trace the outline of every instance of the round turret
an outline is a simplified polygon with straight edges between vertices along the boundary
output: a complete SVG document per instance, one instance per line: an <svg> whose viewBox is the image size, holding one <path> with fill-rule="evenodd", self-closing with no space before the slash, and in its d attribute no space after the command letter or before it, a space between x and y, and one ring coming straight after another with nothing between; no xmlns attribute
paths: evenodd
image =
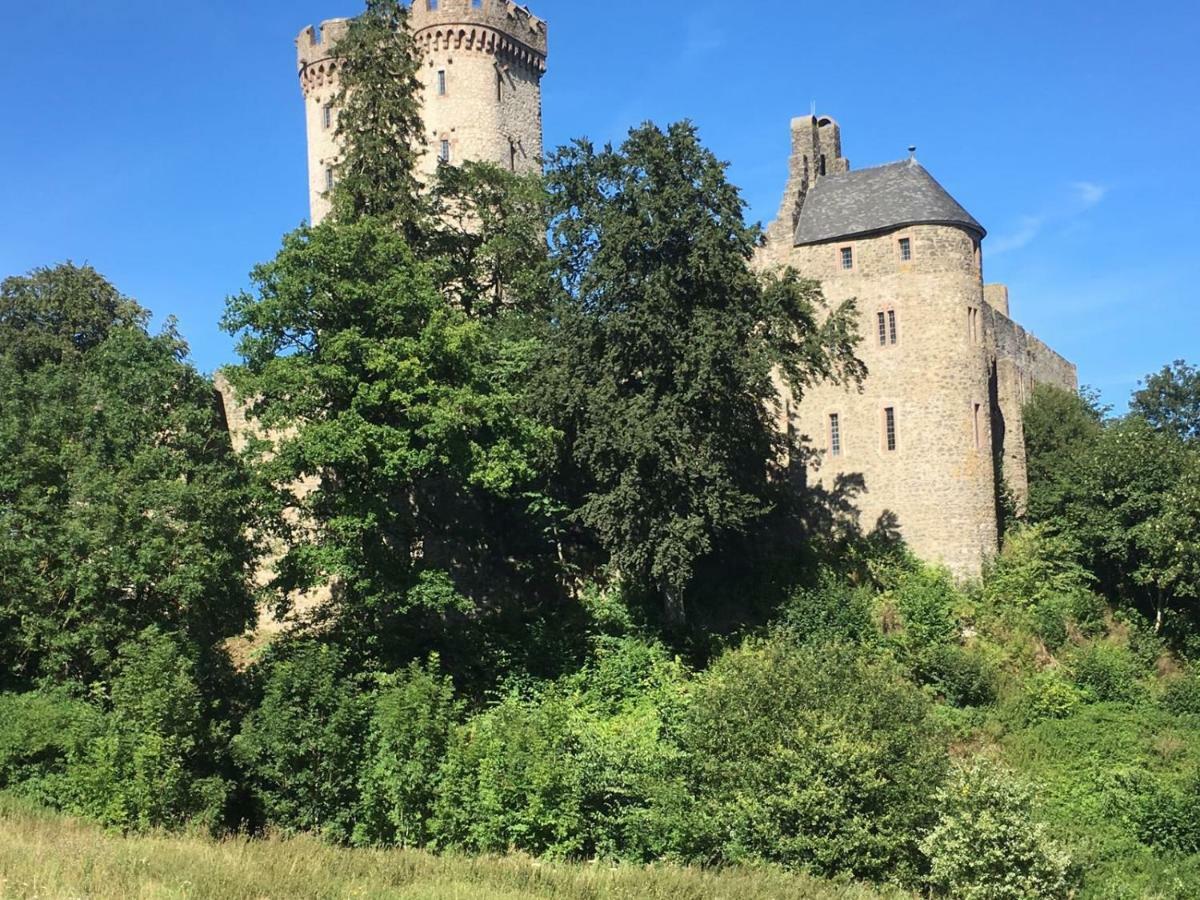
<svg viewBox="0 0 1200 900"><path fill-rule="evenodd" d="M548 25L524 7L505 0L413 0L410 23L425 58L420 77L423 85L427 149L423 169L432 173L439 161L455 163L467 160L484 160L520 173L539 170L542 156L541 79L546 70Z"/></svg>

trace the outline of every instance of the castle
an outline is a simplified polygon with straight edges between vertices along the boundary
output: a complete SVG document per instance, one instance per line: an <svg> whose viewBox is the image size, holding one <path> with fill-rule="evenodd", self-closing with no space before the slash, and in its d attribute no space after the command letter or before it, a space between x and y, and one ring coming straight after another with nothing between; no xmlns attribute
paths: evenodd
<svg viewBox="0 0 1200 900"><path fill-rule="evenodd" d="M863 528L893 520L914 552L963 576L974 576L997 550L1004 497L1020 506L1027 493L1022 407L1035 383L1049 383L1071 391L1078 385L1075 367L1010 319L1007 288L983 281L983 227L913 158L855 171L842 155L840 129L834 119L809 116L792 121L792 152L782 205L755 262L761 269L787 265L820 282L831 304L856 299L863 339L858 352L870 371L861 390L825 385L811 389L800 403L784 402L779 427L790 429L815 451L805 465L808 485L844 495L848 485ZM421 74L427 142L421 168L428 173L440 164L480 159L520 172L538 171L542 156L541 83L548 53L547 24L510 0L412 0L410 24L424 55ZM336 141L337 43L349 21L337 18L301 32L296 47L308 132L310 207L314 223L325 217L338 159Z"/></svg>

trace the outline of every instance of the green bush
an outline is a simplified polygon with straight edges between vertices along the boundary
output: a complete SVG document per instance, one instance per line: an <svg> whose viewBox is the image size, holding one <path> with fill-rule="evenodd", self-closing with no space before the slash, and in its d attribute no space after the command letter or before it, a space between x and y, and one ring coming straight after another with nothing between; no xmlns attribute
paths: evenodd
<svg viewBox="0 0 1200 900"><path fill-rule="evenodd" d="M656 800L669 783L678 751L666 737L682 700L683 670L658 647L629 639L602 643L598 659L588 668L528 697L514 693L456 730L442 773L432 826L437 845L475 852L504 852L514 848L554 858L587 856L649 861L666 850Z"/></svg>
<svg viewBox="0 0 1200 900"><path fill-rule="evenodd" d="M1200 854L1200 772L1194 772L1174 785L1165 779L1154 779L1136 795L1133 814L1139 838L1142 842L1161 849L1190 854Z"/></svg>
<svg viewBox="0 0 1200 900"><path fill-rule="evenodd" d="M248 787L260 805L267 823L286 832L312 831L343 843L352 837L364 740L369 714L369 697L356 680L347 676L344 654L335 648L307 641L287 648L283 657L266 662L261 703L249 713L233 743L235 757L244 770Z"/></svg>
<svg viewBox="0 0 1200 900"><path fill-rule="evenodd" d="M1177 678L1168 683L1163 696L1163 703L1166 708L1177 715L1189 715L1200 716L1200 676L1192 674L1183 677Z"/></svg>
<svg viewBox="0 0 1200 900"><path fill-rule="evenodd" d="M1067 680L1057 669L1032 675L1024 684L1024 689L1015 706L1019 725L1028 726L1049 719L1065 719L1074 714L1085 700L1084 695L1080 688Z"/></svg>
<svg viewBox="0 0 1200 900"><path fill-rule="evenodd" d="M1140 671L1136 661L1128 649L1106 643L1093 643L1080 649L1071 660L1070 666L1074 680L1091 700L1102 702L1135 702L1143 698L1144 692L1138 680Z"/></svg>
<svg viewBox="0 0 1200 900"><path fill-rule="evenodd" d="M461 715L462 703L456 700L451 678L441 675L436 656L425 667L415 662L402 672L381 678L373 709L367 738L366 759L360 783L361 806L354 832L354 843L361 845L423 846L430 838L428 823L436 794L439 773L454 726Z"/></svg>
<svg viewBox="0 0 1200 900"><path fill-rule="evenodd" d="M96 707L60 691L52 693L0 694L0 790L11 792L51 807L64 808L69 798L68 767L84 755L88 744L103 731L103 714Z"/></svg>
<svg viewBox="0 0 1200 900"><path fill-rule="evenodd" d="M850 585L824 569L816 587L800 589L791 596L780 611L778 624L800 641L818 644L833 642L856 643L871 643L877 635L871 612L873 597L870 590Z"/></svg>
<svg viewBox="0 0 1200 900"><path fill-rule="evenodd" d="M681 736L686 758L687 798L682 802L675 825L682 854L695 862L769 862L825 874L914 880L920 863L915 841L932 817L931 798L946 768L945 748L930 716L930 705L892 663L870 659L846 647L806 648L779 639L750 643L721 657L697 682Z"/></svg>
<svg viewBox="0 0 1200 900"><path fill-rule="evenodd" d="M942 644L928 648L920 654L914 665L914 673L919 682L932 686L940 696L952 705L961 707L980 706L992 703L996 700L998 676L994 667L979 651L950 644Z"/></svg>
<svg viewBox="0 0 1200 900"><path fill-rule="evenodd" d="M208 704L197 683L196 666L176 639L150 628L120 649L117 673L111 689L111 712L106 716L104 732L89 742L84 753L69 769L72 797L68 809L113 827L143 830L156 827L202 826L212 830L223 824L230 785L215 773L221 751L212 739Z"/></svg>
<svg viewBox="0 0 1200 900"><path fill-rule="evenodd" d="M1065 898L1071 895L1070 856L1049 838L1045 825L1033 822L1030 793L1007 775L989 766L978 764L954 769L945 787L938 794L939 821L920 845L929 862L929 884L938 894L962 900L1031 900L1035 898Z"/></svg>

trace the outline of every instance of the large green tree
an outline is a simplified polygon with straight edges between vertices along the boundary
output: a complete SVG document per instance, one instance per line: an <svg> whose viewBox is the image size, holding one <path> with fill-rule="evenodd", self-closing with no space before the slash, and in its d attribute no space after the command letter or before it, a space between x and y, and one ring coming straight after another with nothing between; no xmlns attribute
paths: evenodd
<svg viewBox="0 0 1200 900"><path fill-rule="evenodd" d="M463 612L476 611L482 598L522 555L511 548L524 532L505 523L505 511L521 510L536 491L555 436L551 429L523 413L513 387L531 356L518 340L509 340L495 321L471 317L439 292L432 263L417 258L402 232L385 219L329 222L289 234L277 258L254 269L255 291L231 298L224 325L239 335L244 363L228 371L241 396L255 398L250 411L271 438L259 469L274 488L275 508L264 526L281 532L286 550L278 566L277 588L286 596L317 583L334 584L334 612L371 653L400 641L405 653L424 654L422 641Z"/></svg>
<svg viewBox="0 0 1200 900"><path fill-rule="evenodd" d="M728 537L746 534L773 505L772 467L789 449L773 421L781 401L774 377L777 373L796 397L817 381L855 382L865 371L853 353L857 338L852 303L826 311L818 285L788 272L760 277L750 267L760 232L743 219L744 202L726 177L725 166L703 147L692 124L679 122L664 131L650 124L633 130L620 149L580 141L558 152L549 164L552 257L564 297L553 312L549 354L539 391L551 416L567 436L565 479L577 517L596 537L627 584L657 593L671 617L679 619L697 562Z"/></svg>
<svg viewBox="0 0 1200 900"><path fill-rule="evenodd" d="M1169 431L1187 440L1200 440L1200 370L1182 360L1178 360L1156 373L1147 376L1133 396L1130 406L1132 412L1140 416L1157 429Z"/></svg>
<svg viewBox="0 0 1200 900"><path fill-rule="evenodd" d="M239 632L253 619L253 597L247 585L254 550L243 529L250 498L246 480L233 454L211 383L186 362L186 347L171 325L155 336L145 331L146 311L117 292L93 270L65 265L6 280L0 290L0 326L6 338L0 349L0 451L7 463L0 472L0 658L3 670L18 683L36 679L85 682L108 674L119 646L153 624L178 633L202 649Z"/></svg>
<svg viewBox="0 0 1200 900"><path fill-rule="evenodd" d="M1051 385L1040 384L1035 387L1023 413L1029 492L1027 514L1033 522L1043 521L1062 511L1063 504L1071 491L1074 468L1081 456L1091 448L1101 435L1105 409L1099 406L1095 396L1087 392L1069 392Z"/></svg>
<svg viewBox="0 0 1200 900"><path fill-rule="evenodd" d="M341 156L336 171L336 184L332 197L336 217L349 221L365 216L389 219L401 225L411 239L418 235L427 213L427 201L417 178L417 164L425 145L420 103L418 75L421 57L409 26L409 9L398 0L367 0L365 12L354 18L336 49L341 63L339 87L334 103L338 110L336 134Z"/></svg>

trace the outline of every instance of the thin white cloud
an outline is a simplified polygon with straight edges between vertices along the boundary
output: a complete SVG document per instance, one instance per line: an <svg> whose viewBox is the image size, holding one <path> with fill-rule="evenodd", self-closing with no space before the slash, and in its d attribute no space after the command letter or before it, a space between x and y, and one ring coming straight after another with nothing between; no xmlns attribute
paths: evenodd
<svg viewBox="0 0 1200 900"><path fill-rule="evenodd" d="M1026 247L1034 241L1046 226L1068 222L1081 216L1101 203L1110 191L1108 186L1089 181L1077 181L1069 183L1070 194L1047 205L1046 209L1037 214L1028 214L1020 217L1012 230L998 236L989 242L988 253L992 256L1006 253Z"/></svg>
<svg viewBox="0 0 1200 900"><path fill-rule="evenodd" d="M1107 194L1109 190L1107 186L1087 181L1073 182L1072 187L1076 194L1077 199L1084 209L1089 209L1099 204Z"/></svg>

